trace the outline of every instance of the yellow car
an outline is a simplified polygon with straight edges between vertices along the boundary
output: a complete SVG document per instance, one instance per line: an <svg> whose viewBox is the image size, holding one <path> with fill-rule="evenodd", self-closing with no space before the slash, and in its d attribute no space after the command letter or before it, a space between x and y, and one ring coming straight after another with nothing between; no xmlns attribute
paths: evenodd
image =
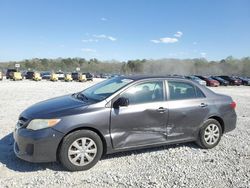
<svg viewBox="0 0 250 188"><path fill-rule="evenodd" d="M65 82L69 82L73 81L71 74L66 74L64 78Z"/></svg>
<svg viewBox="0 0 250 188"><path fill-rule="evenodd" d="M21 74L21 72L13 72L13 81L22 80L23 78Z"/></svg>
<svg viewBox="0 0 250 188"><path fill-rule="evenodd" d="M42 79L40 73L36 72L35 72L33 76L33 80L36 81L41 81Z"/></svg>
<svg viewBox="0 0 250 188"><path fill-rule="evenodd" d="M58 77L57 74L53 73L52 72L50 79L52 81L58 81Z"/></svg>
<svg viewBox="0 0 250 188"><path fill-rule="evenodd" d="M87 81L86 75L80 74L78 80L79 82L83 82Z"/></svg>

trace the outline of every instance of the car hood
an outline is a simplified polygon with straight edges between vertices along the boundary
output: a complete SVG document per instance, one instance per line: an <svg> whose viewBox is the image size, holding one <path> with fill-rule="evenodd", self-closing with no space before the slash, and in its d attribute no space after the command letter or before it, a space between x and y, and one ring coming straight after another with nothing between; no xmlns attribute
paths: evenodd
<svg viewBox="0 0 250 188"><path fill-rule="evenodd" d="M20 116L21 116L28 119L43 118L53 118L80 113L85 109L91 104L94 102L78 100L74 97L71 95L65 95L67 96L63 96L43 101L33 105L22 112Z"/></svg>

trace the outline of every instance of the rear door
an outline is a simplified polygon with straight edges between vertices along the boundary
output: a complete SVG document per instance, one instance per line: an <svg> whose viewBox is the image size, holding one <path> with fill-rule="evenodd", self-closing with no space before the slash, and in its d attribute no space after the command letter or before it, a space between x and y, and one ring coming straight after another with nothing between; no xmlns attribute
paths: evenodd
<svg viewBox="0 0 250 188"><path fill-rule="evenodd" d="M167 127L167 132L168 140L183 139L193 138L195 133L196 133L200 126L203 122L209 112L209 106L208 101L202 91L196 86L189 82L181 81L168 81L168 90L169 96L168 94L169 119Z"/></svg>
<svg viewBox="0 0 250 188"><path fill-rule="evenodd" d="M125 97L129 99L130 104L125 107L120 107L117 109L112 108L111 113L111 135L114 149L150 145L167 141L166 140L166 128L168 117L167 103L165 100L165 89L163 80L154 80L152 81L145 81L134 85L130 87L121 94L120 93L119 97Z"/></svg>

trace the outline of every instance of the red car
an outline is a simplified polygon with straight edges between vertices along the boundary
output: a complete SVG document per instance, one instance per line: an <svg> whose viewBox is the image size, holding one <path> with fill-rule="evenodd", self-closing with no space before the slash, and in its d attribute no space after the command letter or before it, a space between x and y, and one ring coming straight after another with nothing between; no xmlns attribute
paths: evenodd
<svg viewBox="0 0 250 188"><path fill-rule="evenodd" d="M206 81L206 85L209 86L214 87L218 87L220 84L218 81L213 79L209 77L201 76L196 75L196 76L205 81Z"/></svg>

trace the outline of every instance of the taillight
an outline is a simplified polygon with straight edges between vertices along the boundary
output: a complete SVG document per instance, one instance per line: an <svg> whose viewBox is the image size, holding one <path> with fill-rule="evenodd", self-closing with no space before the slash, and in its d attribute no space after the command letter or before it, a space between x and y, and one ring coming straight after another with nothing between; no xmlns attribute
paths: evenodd
<svg viewBox="0 0 250 188"><path fill-rule="evenodd" d="M231 108L234 109L236 108L236 101L235 103L234 101L230 103Z"/></svg>

